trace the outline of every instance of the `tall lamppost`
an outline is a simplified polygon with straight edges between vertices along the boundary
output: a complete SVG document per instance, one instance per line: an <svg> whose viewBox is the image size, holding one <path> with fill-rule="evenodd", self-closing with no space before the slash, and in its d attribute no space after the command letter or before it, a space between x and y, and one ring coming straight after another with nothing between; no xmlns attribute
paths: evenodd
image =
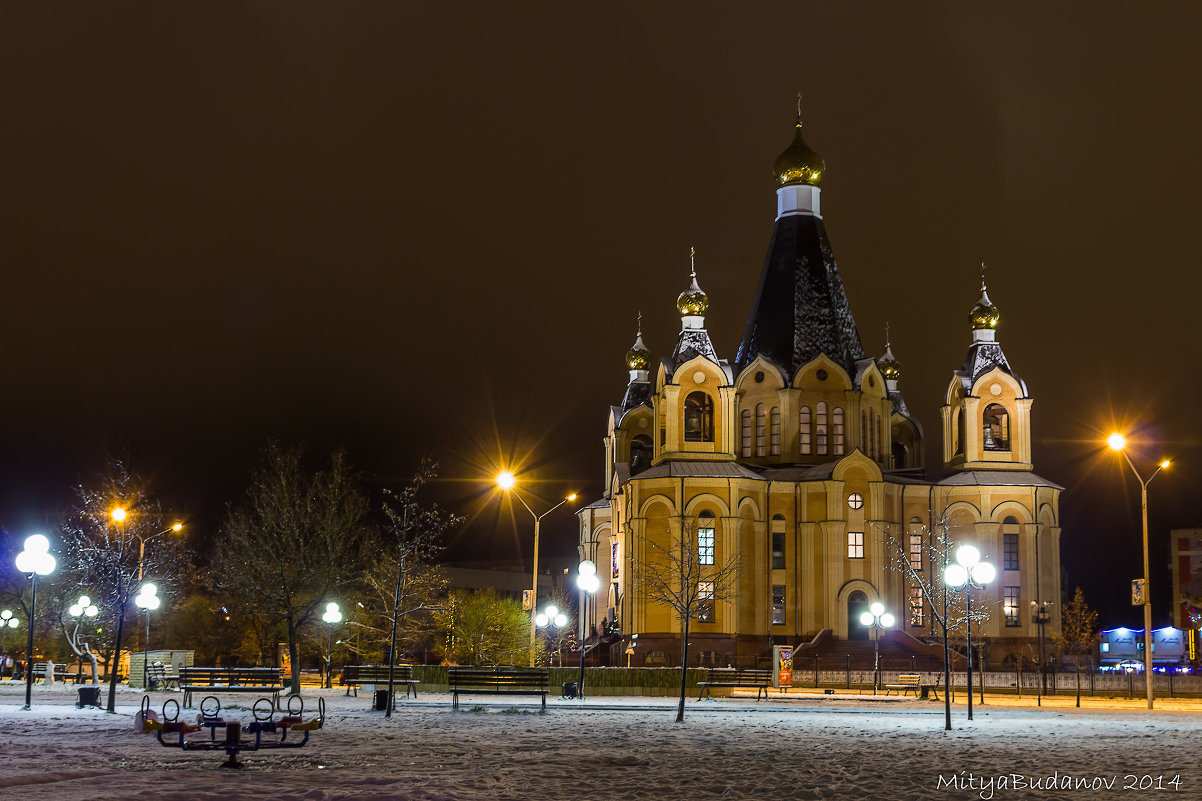
<svg viewBox="0 0 1202 801"><path fill-rule="evenodd" d="M41 534L36 534L27 538L24 543L24 549L16 556L15 565L20 572L29 574L32 585L28 632L26 676L26 692L24 710L30 710L33 678L32 657L34 630L34 622L36 618L36 599L37 577L50 575L56 567L56 560L49 552L49 540Z"/></svg>
<svg viewBox="0 0 1202 801"><path fill-rule="evenodd" d="M1147 704L1149 710L1153 709L1153 686L1150 588L1148 514L1147 488L1151 481L1162 471L1171 465L1171 460L1163 460L1147 479L1142 476L1126 451L1127 440L1121 433L1112 433L1107 441L1110 448L1121 453L1140 484L1141 490L1142 537L1143 545L1143 567L1142 596L1144 616L1144 650Z"/></svg>
<svg viewBox="0 0 1202 801"><path fill-rule="evenodd" d="M333 602L329 602L321 618L327 625L328 630L327 651L326 663L327 663L325 688L332 689L332 633L334 625L342 621L343 617L338 603Z"/></svg>
<svg viewBox="0 0 1202 801"><path fill-rule="evenodd" d="M152 581L142 584L137 595L134 599L135 606L146 611L146 634L143 646L143 688L148 686L147 678L150 617L151 611L159 608L161 601L157 594L157 587Z"/></svg>
<svg viewBox="0 0 1202 801"><path fill-rule="evenodd" d="M886 612L883 603L875 602L870 605L869 611L861 613L860 622L864 626L873 628L874 634L874 678L873 695L877 694L880 673L879 662L879 632L882 627L888 629L894 625L895 619L893 615Z"/></svg>
<svg viewBox="0 0 1202 801"><path fill-rule="evenodd" d="M534 518L533 578L530 606L529 662L531 667L535 666L535 645L538 571L539 541L540 520L564 504L575 500L576 494L572 493L549 509L541 515L536 515L517 492L511 493ZM511 471L502 471L495 478L498 487L507 493L516 486L516 478Z"/></svg>
<svg viewBox="0 0 1202 801"><path fill-rule="evenodd" d="M144 537L135 534L139 542L139 549L137 575L137 582L140 583L143 577L144 554L146 541L154 539L170 532L178 532L182 530L183 526L182 522L176 522L171 526L155 534ZM128 517L129 513L123 508L117 507L110 513L113 520L122 525ZM122 526L122 533L124 538L124 526Z"/></svg>
<svg viewBox="0 0 1202 801"><path fill-rule="evenodd" d="M1052 601L1032 601L1031 605L1033 609L1033 619L1039 628L1039 638L1040 679L1037 684L1037 705L1042 706L1042 695L1046 693L1047 688L1046 683L1045 631L1045 627L1050 621L1051 617L1050 608Z"/></svg>
<svg viewBox="0 0 1202 801"><path fill-rule="evenodd" d="M5 657L2 663L0 663L0 678L3 677L2 665L7 663L7 648L6 644L7 630L10 628L15 629L19 627L19 621L10 609L4 609L0 614L0 653Z"/></svg>
<svg viewBox="0 0 1202 801"><path fill-rule="evenodd" d="M982 591L997 575L997 570L990 563L981 561L981 552L970 545L961 545L956 551L956 561L943 569L943 581L954 590L964 588L967 605L968 635L967 639L968 651L968 719L972 721L972 592L974 587Z"/></svg>
<svg viewBox="0 0 1202 801"><path fill-rule="evenodd" d="M551 641L554 641L556 629L561 629L567 625L568 621L567 616L563 613L553 604L549 604L535 618L536 625L540 628L549 628Z"/></svg>
<svg viewBox="0 0 1202 801"><path fill-rule="evenodd" d="M579 638L580 658L580 669L578 687L578 696L580 700L584 700L584 668L587 612L588 608L588 599L600 588L600 580L597 574L596 565L590 560L583 560L578 567L577 583L581 592L580 605L580 634Z"/></svg>

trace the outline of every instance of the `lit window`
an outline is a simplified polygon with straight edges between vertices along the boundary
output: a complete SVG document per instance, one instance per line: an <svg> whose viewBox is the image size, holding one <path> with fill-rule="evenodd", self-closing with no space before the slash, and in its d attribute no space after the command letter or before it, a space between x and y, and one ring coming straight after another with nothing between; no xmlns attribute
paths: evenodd
<svg viewBox="0 0 1202 801"><path fill-rule="evenodd" d="M1018 537L1018 533L1005 533L1003 536L1004 555L1003 553L1004 570L1019 570Z"/></svg>
<svg viewBox="0 0 1202 801"><path fill-rule="evenodd" d="M847 502L849 507L854 510L860 510L864 505L864 500L862 494L853 492L848 497Z"/></svg>
<svg viewBox="0 0 1202 801"><path fill-rule="evenodd" d="M808 455L812 453L812 415L809 407L803 406L800 410L799 420L800 424L800 438L801 454Z"/></svg>
<svg viewBox="0 0 1202 801"><path fill-rule="evenodd" d="M848 558L856 559L860 559L864 558L864 536L863 532L848 532Z"/></svg>
<svg viewBox="0 0 1202 801"><path fill-rule="evenodd" d="M1108 653L1110 649L1110 644L1107 642L1102 642L1100 645L1100 649L1102 653Z"/></svg>
<svg viewBox="0 0 1202 801"><path fill-rule="evenodd" d="M923 535L920 533L911 533L909 539L909 559L911 567L916 571L922 571L923 541Z"/></svg>
<svg viewBox="0 0 1202 801"><path fill-rule="evenodd" d="M766 412L764 404L758 404L756 407L756 456L764 456L766 453L766 429L767 423Z"/></svg>
<svg viewBox="0 0 1202 801"><path fill-rule="evenodd" d="M1019 613L1019 587L1015 586L1004 587L1003 603L1003 607L1005 623L1006 627L1016 627L1020 626Z"/></svg>
<svg viewBox="0 0 1202 801"><path fill-rule="evenodd" d="M785 623L785 585L773 585L772 590L772 624L777 625L781 625Z"/></svg>
<svg viewBox="0 0 1202 801"><path fill-rule="evenodd" d="M783 532L772 532L772 552L771 561L772 569L785 569L785 537Z"/></svg>
<svg viewBox="0 0 1202 801"><path fill-rule="evenodd" d="M770 414L770 438L771 454L775 455L779 455L781 451L781 417L779 407L773 407Z"/></svg>
<svg viewBox="0 0 1202 801"><path fill-rule="evenodd" d="M701 581L703 582L698 582L698 605L697 620L703 622L713 622L714 618L714 583Z"/></svg>
<svg viewBox="0 0 1202 801"><path fill-rule="evenodd" d="M824 455L828 452L827 433L828 418L827 411L827 406L825 402L819 402L816 406L816 427L817 449L818 454Z"/></svg>
<svg viewBox="0 0 1202 801"><path fill-rule="evenodd" d="M710 527L698 527L697 535L699 563L703 565L714 565L714 541L715 539L714 528Z"/></svg>
<svg viewBox="0 0 1202 801"><path fill-rule="evenodd" d="M833 421L832 430L834 455L843 455L845 450L845 429L844 410L840 407L836 407L832 413Z"/></svg>
<svg viewBox="0 0 1202 801"><path fill-rule="evenodd" d="M916 586L909 589L909 621L911 626L920 626L924 625L924 612L925 610L922 587Z"/></svg>

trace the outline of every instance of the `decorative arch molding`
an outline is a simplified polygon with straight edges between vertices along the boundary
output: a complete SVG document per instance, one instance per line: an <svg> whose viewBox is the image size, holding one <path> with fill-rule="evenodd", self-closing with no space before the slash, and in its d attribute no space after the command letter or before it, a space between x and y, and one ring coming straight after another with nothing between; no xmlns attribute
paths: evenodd
<svg viewBox="0 0 1202 801"><path fill-rule="evenodd" d="M875 601L883 600L876 587L866 580L860 579L851 579L844 583L836 593L835 614L834 624L836 635L842 639L849 640L851 632L850 627L851 622L848 612L850 597L854 592L859 591L865 595L869 604Z"/></svg>
<svg viewBox="0 0 1202 801"><path fill-rule="evenodd" d="M764 372L766 381L769 377L775 378L777 386L767 387L773 389L788 388L789 382L782 368L761 354L758 354L736 378L734 383L741 391L745 383L750 382L754 384L754 375L758 372Z"/></svg>
<svg viewBox="0 0 1202 801"><path fill-rule="evenodd" d="M643 403L626 411L616 422L614 427L629 431L632 433L640 433L631 430L630 424L635 423L641 417L645 417L648 421L648 425L645 431L649 433L652 429L653 419L653 414L651 408Z"/></svg>
<svg viewBox="0 0 1202 801"><path fill-rule="evenodd" d="M881 400L886 396L887 390L884 377L875 362L871 360L864 360L863 365L858 371L854 381L854 388L859 390L864 394ZM873 382L867 382L869 377L873 377Z"/></svg>
<svg viewBox="0 0 1202 801"><path fill-rule="evenodd" d="M1011 374L998 367L994 367L979 377L972 385L968 395L985 398L993 396L987 389L993 382L997 382L1010 391L1011 396L1016 399L1026 398L1026 387L1024 383ZM1005 397L1005 389L1001 395Z"/></svg>
<svg viewBox="0 0 1202 801"><path fill-rule="evenodd" d="M882 481L883 477L879 465L865 455L860 449L856 448L849 454L838 461L835 466L832 473L832 480L845 481L848 473L853 470L864 470L870 483Z"/></svg>
<svg viewBox="0 0 1202 801"><path fill-rule="evenodd" d="M852 379L842 367L824 354L821 354L801 367L795 375L792 383L792 387L813 390L845 391L854 389ZM818 369L826 370L827 380L819 381L816 376Z"/></svg>
<svg viewBox="0 0 1202 801"><path fill-rule="evenodd" d="M952 519L957 516L967 514L971 519L972 524L983 522L981 510L974 504L967 501L957 501L950 504L945 508L944 513L950 521Z"/></svg>
<svg viewBox="0 0 1202 801"><path fill-rule="evenodd" d="M639 517L646 518L653 507L657 505L661 505L665 507L665 515L669 517L674 516L676 512L676 506L673 500L665 494L659 493L650 496L643 501L639 508Z"/></svg>
<svg viewBox="0 0 1202 801"><path fill-rule="evenodd" d="M595 526L591 533L591 537L593 541L599 541L603 537L612 537L612 522L606 521Z"/></svg>
<svg viewBox="0 0 1202 801"><path fill-rule="evenodd" d="M1054 526L1058 525L1055 508L1051 503L1044 503L1039 505L1038 519L1039 523L1043 525Z"/></svg>
<svg viewBox="0 0 1202 801"><path fill-rule="evenodd" d="M706 381L702 384L708 389L712 386L716 396L716 388L730 385L730 377L722 367L704 356L696 356L677 367L673 374L672 379L681 376L686 380L671 380L670 383L693 386L695 383L692 379L693 374L699 371L706 375ZM711 386L710 382L711 378L716 380Z"/></svg>
<svg viewBox="0 0 1202 801"><path fill-rule="evenodd" d="M752 519L758 521L763 519L760 506L756 500L750 496L744 496L738 500L737 515L742 518L746 510L750 510Z"/></svg>
<svg viewBox="0 0 1202 801"><path fill-rule="evenodd" d="M1020 525L1028 525L1035 522L1032 513L1025 505L1017 501L1009 500L997 504L990 512L988 521L1001 524L1007 516L1013 516L1017 518Z"/></svg>
<svg viewBox="0 0 1202 801"><path fill-rule="evenodd" d="M693 519L699 515L700 507L714 506L715 517L720 518L730 517L730 510L726 502L716 494L704 493L691 498L686 504L684 514L686 518Z"/></svg>

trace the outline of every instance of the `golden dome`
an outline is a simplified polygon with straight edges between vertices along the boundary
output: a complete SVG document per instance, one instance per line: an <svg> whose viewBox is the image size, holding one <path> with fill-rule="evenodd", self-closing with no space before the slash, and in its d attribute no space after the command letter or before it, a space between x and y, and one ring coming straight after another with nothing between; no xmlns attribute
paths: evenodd
<svg viewBox="0 0 1202 801"><path fill-rule="evenodd" d="M691 248L690 252L691 270L691 285L678 296L676 303L677 308L681 316L703 316L708 308L708 296L699 286L696 278L694 256L695 258L695 249Z"/></svg>
<svg viewBox="0 0 1202 801"><path fill-rule="evenodd" d="M876 360L877 365L886 380L899 380L900 376L900 364L894 359L890 349L887 349L886 353Z"/></svg>
<svg viewBox="0 0 1202 801"><path fill-rule="evenodd" d="M628 369L633 370L648 370L650 362L650 351L643 342L641 330L641 312L639 315L639 327L635 342L628 351L625 358Z"/></svg>
<svg viewBox="0 0 1202 801"><path fill-rule="evenodd" d="M794 140L789 146L777 159L774 164L774 173L778 187L798 184L819 185L825 172L825 163L821 156L807 146L802 135L802 123L798 120Z"/></svg>
<svg viewBox="0 0 1202 801"><path fill-rule="evenodd" d="M981 295L977 302L972 308L969 315L971 325L973 330L991 329L996 330L1000 316L997 308L992 303L988 295L984 282L981 283Z"/></svg>

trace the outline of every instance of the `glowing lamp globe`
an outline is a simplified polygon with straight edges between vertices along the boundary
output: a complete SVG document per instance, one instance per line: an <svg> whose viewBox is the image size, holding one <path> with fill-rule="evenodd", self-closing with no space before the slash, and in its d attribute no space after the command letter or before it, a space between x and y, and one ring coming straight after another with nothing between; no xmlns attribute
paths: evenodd
<svg viewBox="0 0 1202 801"><path fill-rule="evenodd" d="M566 626L568 622L568 617L564 614L561 613L556 615L554 619L554 623L556 627L562 627Z"/></svg>
<svg viewBox="0 0 1202 801"><path fill-rule="evenodd" d="M331 602L326 605L326 609L321 619L328 624L334 624L340 622L343 617L338 604L334 602Z"/></svg>
<svg viewBox="0 0 1202 801"><path fill-rule="evenodd" d="M46 537L38 533L25 539L24 550L17 554L15 561L15 565L20 572L45 576L53 572L57 562L48 552L50 543Z"/></svg>
<svg viewBox="0 0 1202 801"><path fill-rule="evenodd" d="M1107 440L1107 444L1112 450L1121 451L1125 449L1126 441L1125 437L1121 434L1116 432L1110 435Z"/></svg>
<svg viewBox="0 0 1202 801"><path fill-rule="evenodd" d="M971 568L980 561L980 552L975 546L969 545L964 545L957 549L955 556L956 562L967 568Z"/></svg>
<svg viewBox="0 0 1202 801"><path fill-rule="evenodd" d="M873 625L875 619L873 614L869 612L863 612L860 616L859 620L861 624L865 626L869 626Z"/></svg>
<svg viewBox="0 0 1202 801"><path fill-rule="evenodd" d="M501 489L507 491L513 488L517 482L512 472L508 471L501 471L496 477L496 483Z"/></svg>
<svg viewBox="0 0 1202 801"><path fill-rule="evenodd" d="M536 626L540 627L546 627L549 621L545 614L539 613L535 618Z"/></svg>
<svg viewBox="0 0 1202 801"><path fill-rule="evenodd" d="M597 571L595 563L590 560L585 560L579 564L579 573L582 575L595 575Z"/></svg>
<svg viewBox="0 0 1202 801"><path fill-rule="evenodd" d="M886 613L880 616L880 625L886 628L890 628L895 624L895 619L893 615L889 613Z"/></svg>
<svg viewBox="0 0 1202 801"><path fill-rule="evenodd" d="M551 619L555 618L558 614L559 610L557 606L552 604L545 607L544 613L547 617Z"/></svg>
<svg viewBox="0 0 1202 801"><path fill-rule="evenodd" d="M953 563L948 565L945 569L944 574L944 580L947 585L954 588L958 588L964 586L968 580L968 570L964 566L957 563Z"/></svg>
<svg viewBox="0 0 1202 801"><path fill-rule="evenodd" d="M970 569L970 574L973 581L977 584L983 586L992 582L996 576L996 570L992 564L985 562L979 562Z"/></svg>
<svg viewBox="0 0 1202 801"><path fill-rule="evenodd" d="M869 609L871 613L874 617L879 617L883 613L885 609L884 605L880 602L874 602L870 605Z"/></svg>

